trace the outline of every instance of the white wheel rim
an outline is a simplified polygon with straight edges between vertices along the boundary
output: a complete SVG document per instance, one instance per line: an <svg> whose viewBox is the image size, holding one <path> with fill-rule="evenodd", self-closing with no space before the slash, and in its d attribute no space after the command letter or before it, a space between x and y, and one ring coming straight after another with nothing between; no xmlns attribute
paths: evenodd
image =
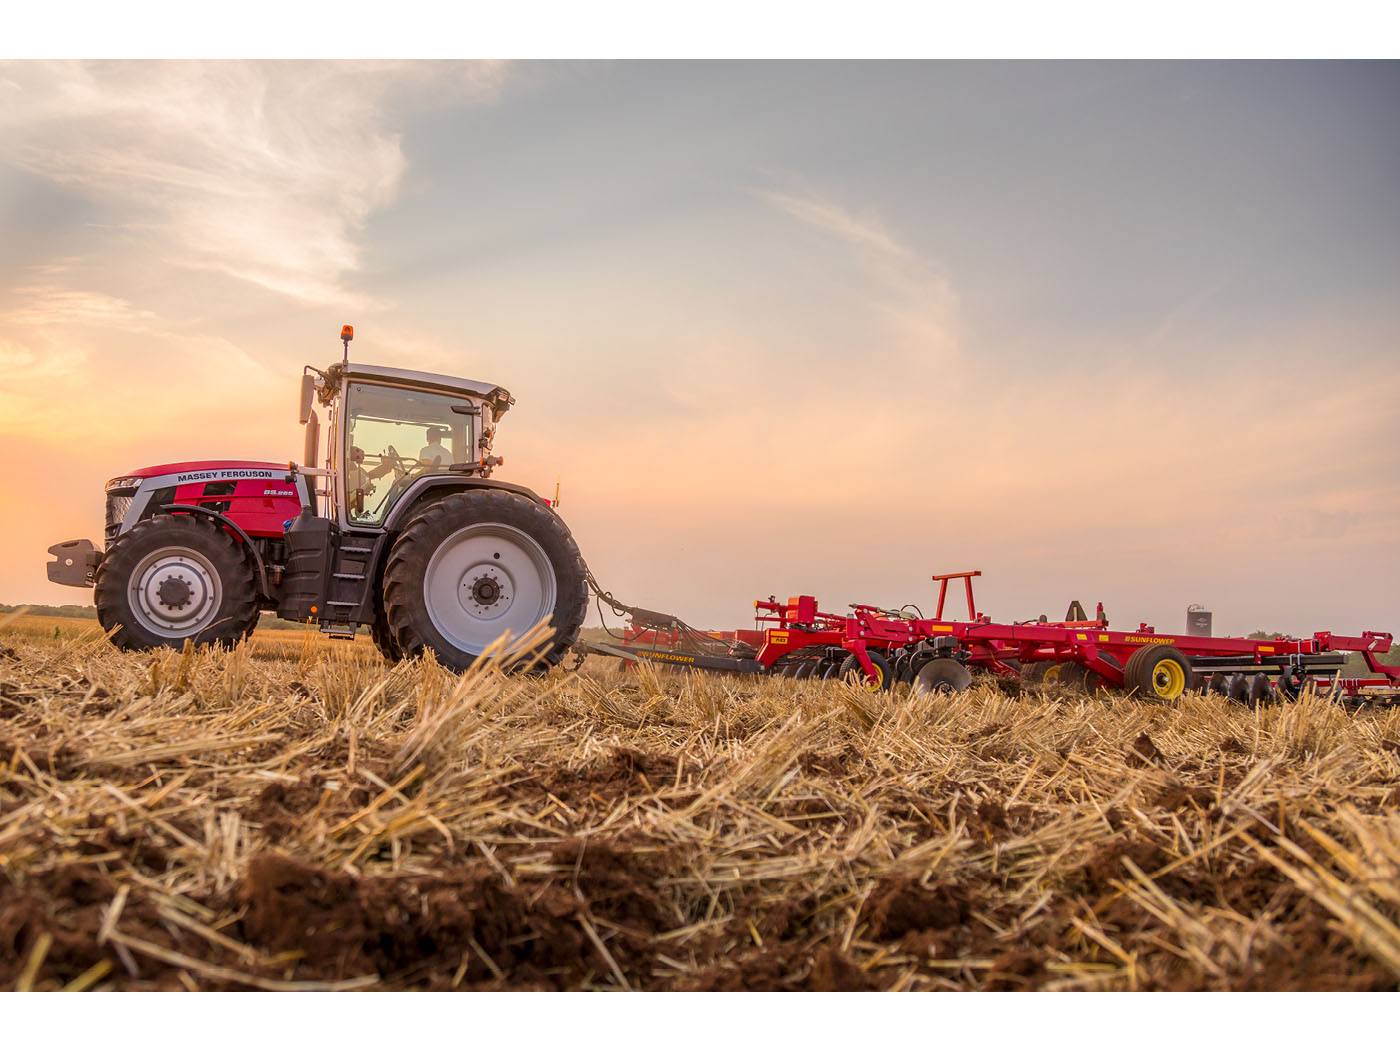
<svg viewBox="0 0 1400 1051"><path fill-rule="evenodd" d="M428 563L423 585L425 604L432 624L449 644L461 651L476 655L507 632L517 639L554 613L557 591L555 572L546 552L532 537L515 527L497 523L481 523L460 528L441 543Z"/></svg>
<svg viewBox="0 0 1400 1051"><path fill-rule="evenodd" d="M199 552L183 547L165 547L150 553L137 566L130 578L130 608L135 619L142 628L159 637L175 639L195 636L213 623L221 605L222 589L218 574L207 558Z"/></svg>

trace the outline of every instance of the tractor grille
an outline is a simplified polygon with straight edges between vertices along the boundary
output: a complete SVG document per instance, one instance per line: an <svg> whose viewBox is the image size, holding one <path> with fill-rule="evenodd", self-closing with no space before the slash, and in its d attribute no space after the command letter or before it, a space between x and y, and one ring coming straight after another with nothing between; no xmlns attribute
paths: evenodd
<svg viewBox="0 0 1400 1051"><path fill-rule="evenodd" d="M135 494L135 489L114 491L107 494L106 503L105 528L104 533L108 545L119 531L122 522L130 508Z"/></svg>

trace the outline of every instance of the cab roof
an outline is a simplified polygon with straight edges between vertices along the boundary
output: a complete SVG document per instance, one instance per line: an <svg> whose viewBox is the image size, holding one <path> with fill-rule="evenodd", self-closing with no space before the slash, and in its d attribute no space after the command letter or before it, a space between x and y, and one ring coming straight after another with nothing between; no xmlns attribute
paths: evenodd
<svg viewBox="0 0 1400 1051"><path fill-rule="evenodd" d="M412 370L351 362L344 365L344 375L349 380L394 383L443 391L449 393L458 393L483 399L491 403L496 416L502 415L514 401L513 396L504 388L491 383Z"/></svg>

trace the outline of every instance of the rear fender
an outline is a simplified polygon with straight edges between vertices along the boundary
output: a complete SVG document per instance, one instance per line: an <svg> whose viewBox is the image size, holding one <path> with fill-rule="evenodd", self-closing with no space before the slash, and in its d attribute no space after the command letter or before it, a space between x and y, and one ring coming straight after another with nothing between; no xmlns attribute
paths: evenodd
<svg viewBox="0 0 1400 1051"><path fill-rule="evenodd" d="M468 476L435 475L418 479L397 502L384 523L384 530L391 531L401 528L425 498L436 498L453 492L477 489L496 489L518 494L546 507L550 507L549 503L529 488L512 483L485 478Z"/></svg>

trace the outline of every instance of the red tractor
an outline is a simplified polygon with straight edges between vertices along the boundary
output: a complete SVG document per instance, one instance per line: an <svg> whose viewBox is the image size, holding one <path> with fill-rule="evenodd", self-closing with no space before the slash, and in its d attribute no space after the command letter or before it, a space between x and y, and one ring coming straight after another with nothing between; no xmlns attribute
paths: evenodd
<svg viewBox="0 0 1400 1051"><path fill-rule="evenodd" d="M547 648L529 659L555 665L576 640L586 612L589 574L571 533L550 502L521 486L493 479L492 445L499 420L515 401L508 391L494 384L347 361L352 328L344 327L344 359L324 370L304 368L299 416L306 428L305 465L235 460L172 463L129 472L106 483L105 551L85 539L52 546L49 580L94 589L98 618L117 646L130 649L236 643L253 631L263 610L275 610L281 619L317 623L328 636L350 637L365 624L386 659L396 660L430 650L443 665L462 671L507 631L516 639L544 621L554 629ZM328 437L321 457L316 402L329 412Z"/></svg>

